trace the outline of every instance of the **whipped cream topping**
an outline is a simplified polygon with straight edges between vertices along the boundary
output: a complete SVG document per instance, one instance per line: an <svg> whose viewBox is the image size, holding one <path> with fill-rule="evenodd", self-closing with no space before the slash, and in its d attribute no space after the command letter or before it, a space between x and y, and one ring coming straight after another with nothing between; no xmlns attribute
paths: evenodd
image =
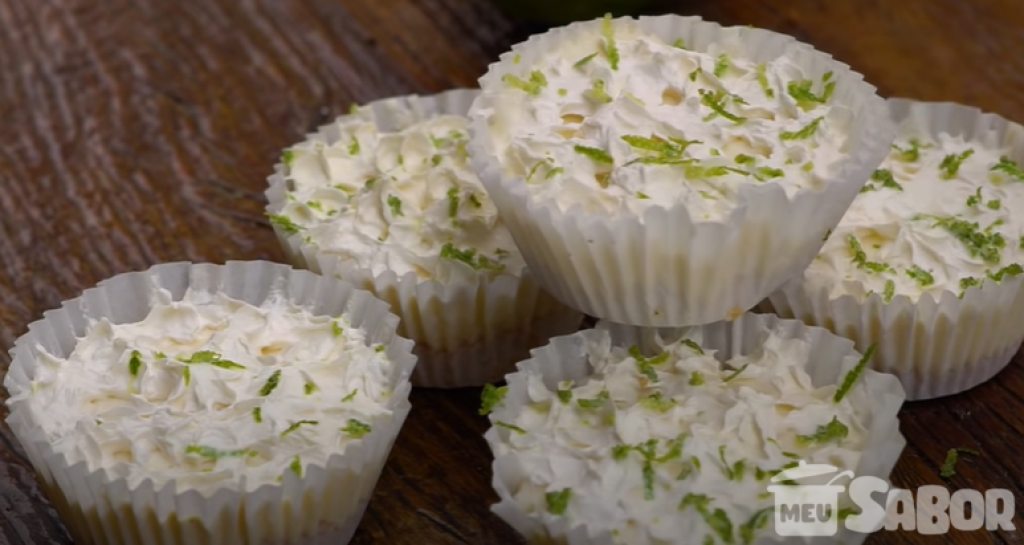
<svg viewBox="0 0 1024 545"><path fill-rule="evenodd" d="M324 254L337 256L376 276L390 270L400 277L411 272L422 278L445 282L475 280L481 275L520 274L526 265L470 164L466 150L468 118L445 114L418 121L410 112L397 112L402 130L387 132L379 128L373 108L366 107L338 119L327 131L331 140L310 139L291 148L283 154L290 190L287 204L272 220L287 231L301 233L306 243ZM394 109L404 108L396 103L388 105Z"/></svg>
<svg viewBox="0 0 1024 545"><path fill-rule="evenodd" d="M871 404L859 379L835 402L837 385L815 387L805 369L809 362L810 343L801 339L785 339L771 332L758 352L720 364L711 350L702 349L698 337L665 344L660 355L643 357L634 349L613 348L607 333L586 347L595 374L576 383L563 382L552 392L536 371L526 371L526 400L502 400L491 416L492 424L505 429L495 449L495 456L516 456L525 482L509 486L515 501L530 516L552 525L564 517L568 528L584 524L592 536L610 532L615 543L638 545L677 543L748 543L772 525L773 495L767 491L772 477L803 462L833 465L841 470L856 469L866 440Z"/></svg>
<svg viewBox="0 0 1024 545"><path fill-rule="evenodd" d="M670 207L684 202L694 221L720 220L737 206L740 187L752 184L777 183L789 194L822 188L842 164L851 111L831 98L838 83L831 72L815 77L786 55L760 65L743 57L741 43L717 43L706 52L689 50L681 40L673 44L646 33L632 20L608 20L579 28L533 62L520 61L496 88L484 88L494 107L480 112L488 121L487 137L507 175L525 179L532 200L553 201L564 211L575 205L592 212L640 214L652 206Z"/></svg>
<svg viewBox="0 0 1024 545"><path fill-rule="evenodd" d="M832 298L848 294L860 299L877 292L886 302L901 294L916 302L924 293L938 298L945 290L961 295L967 288L1019 274L1024 261L1024 171L1008 156L1010 149L995 149L959 136L912 134L904 134L898 138L891 152L851 206L805 274L806 285L813 290L828 289Z"/></svg>
<svg viewBox="0 0 1024 545"><path fill-rule="evenodd" d="M72 464L85 461L91 471L105 469L135 485L149 478L158 486L175 480L178 492L190 489L208 492L224 487L250 491L294 473L301 477L309 464L326 465L327 459L372 432L373 419L391 414L388 408L390 366L383 345L369 346L363 331L350 325L346 317L317 316L286 301L271 300L258 307L219 294L191 291L180 301L172 301L169 293L161 290L158 302L142 322L115 325L104 319L93 324L66 360L41 350L31 390L11 401L25 404L57 453L63 453Z"/></svg>

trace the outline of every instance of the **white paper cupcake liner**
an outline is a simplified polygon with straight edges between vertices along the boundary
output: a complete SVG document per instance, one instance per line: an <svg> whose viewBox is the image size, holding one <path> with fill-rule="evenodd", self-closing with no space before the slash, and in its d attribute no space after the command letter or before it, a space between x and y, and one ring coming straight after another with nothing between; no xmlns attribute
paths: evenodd
<svg viewBox="0 0 1024 545"><path fill-rule="evenodd" d="M127 273L108 279L29 325L29 331L17 340L11 352L12 362L4 383L11 396L30 390L37 367L38 346L59 357L68 357L93 320L106 318L115 323L140 322L154 305L154 287L166 289L179 301L189 288L220 293L258 306L272 294L280 295L320 316L348 313L354 326L366 330L368 342L383 343L395 367L389 378L393 393L388 403L392 414L371 420L372 432L328 459L325 465L307 464L303 478L289 472L280 484L266 485L248 492L232 488L233 482L206 496L194 489L178 493L175 481L158 487L150 479L131 489L127 480L103 469L90 471L85 462L70 464L65 456L54 451L31 412L19 402L10 402L8 423L41 478L45 490L77 544L168 545L294 545L347 543L357 528L393 444L411 407L408 398L411 387L409 379L416 362L411 341L396 335L397 320L384 303L367 293L339 280L267 262L229 262L225 265L178 263L157 265L147 271Z"/></svg>
<svg viewBox="0 0 1024 545"><path fill-rule="evenodd" d="M872 361L874 369L896 375L902 382L910 400L929 399L963 392L992 378L1009 363L1024 339L1024 292L1021 277L1006 278L999 284L986 279L982 286L967 289L962 299L951 291L945 291L937 298L927 293L916 301L900 294L887 303L876 293L861 301L849 295L832 299L825 287L817 289L806 284L801 276L790 281L769 297L765 309L829 329L854 341L859 351L877 343L877 350ZM952 134L991 147L1010 146L1012 159L1024 162L1024 127L975 108L951 103L926 103L900 99L890 99L892 117L913 134Z"/></svg>
<svg viewBox="0 0 1024 545"><path fill-rule="evenodd" d="M274 229L291 263L325 275L337 276L373 293L388 302L400 319L399 334L414 340L419 361L413 376L413 385L419 387L446 388L479 386L496 380L513 370L516 362L528 356L528 349L541 345L551 336L569 333L579 329L583 314L563 305L538 286L527 269L519 276L505 274L491 280L482 276L474 283L463 282L444 284L430 279L421 280L413 272L400 277L390 270L375 276L371 271L337 255L327 254L305 243L301 235L290 235L275 225ZM431 96L405 96L373 102L360 108L371 108L379 126L385 130L394 130L440 114L465 115L479 91L458 89ZM269 180L267 212L275 214L285 207L288 186L283 165L278 164ZM332 144L338 138L333 125L326 125L308 138Z"/></svg>
<svg viewBox="0 0 1024 545"><path fill-rule="evenodd" d="M718 350L717 358L724 360L754 351L763 344L765 335L773 331L785 338L800 338L809 341L811 348L807 370L815 386L838 384L861 358L849 340L837 336L822 328L808 326L796 320L784 320L772 315L746 313L734 321L687 328L643 328L600 322L596 328L552 339L550 344L532 351L532 358L518 364L518 372L507 376L508 389L502 405L493 412L493 419L509 422L529 403L526 374L540 374L549 389L557 389L559 381L583 379L594 372L588 360L587 345L609 335L614 346L638 345L642 351L655 348L656 334L669 341L681 338L701 339L702 347ZM866 370L859 378L863 389L858 400L871 408L871 420L866 424L867 437L862 456L854 472L856 476L873 476L887 481L907 442L899 430L898 412L905 399L905 394L899 382L893 376ZM493 465L493 485L501 500L491 508L493 512L533 543L557 543L571 545L610 545L614 542L610 533L597 531L582 525L570 527L562 518L556 524L546 524L526 512L514 499L514 494L531 476L516 455L497 455ZM855 545L863 542L867 535L850 531L841 525L838 535L813 538L782 538L770 529L765 529L754 545L770 543L828 544L839 543ZM507 442L509 430L492 426L484 436L493 452L499 452L499 445Z"/></svg>
<svg viewBox="0 0 1024 545"><path fill-rule="evenodd" d="M694 17L666 16L640 18L632 23L670 43L681 37L692 50L704 51L711 44L738 39L742 49L733 54L762 62L787 54L816 78L831 70L838 84L833 100L853 111L847 161L822 190L803 190L788 198L778 183L750 184L740 190L738 207L722 222L695 222L682 202L668 208L652 207L641 217L629 215L610 218L605 214L587 213L575 207L563 212L555 202L537 202L530 196L524 179L507 177L487 136L491 114L502 107L491 90L503 88L502 77L523 65L529 66L559 43L591 30L599 21L576 23L534 36L505 53L480 80L483 91L471 110L471 155L477 171L540 285L566 304L592 316L640 326L680 326L702 324L738 317L809 264L823 244L823 235L838 222L874 170L884 158L895 136L883 99L848 66L787 36L753 28L726 28Z"/></svg>

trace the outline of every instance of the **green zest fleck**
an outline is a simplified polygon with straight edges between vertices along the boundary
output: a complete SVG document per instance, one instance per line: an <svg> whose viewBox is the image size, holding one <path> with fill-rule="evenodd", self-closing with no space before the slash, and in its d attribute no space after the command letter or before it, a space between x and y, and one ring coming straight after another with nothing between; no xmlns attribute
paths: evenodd
<svg viewBox="0 0 1024 545"><path fill-rule="evenodd" d="M287 234L294 234L300 231L303 228L297 224L290 218L284 215L270 214L268 217L271 223L279 228Z"/></svg>
<svg viewBox="0 0 1024 545"><path fill-rule="evenodd" d="M743 460L740 460L731 465L727 461L725 457L726 445L721 445L719 448L719 458L723 465L723 472L727 479L738 481L742 480L745 469L745 464Z"/></svg>
<svg viewBox="0 0 1024 545"><path fill-rule="evenodd" d="M549 492L545 494L545 498L547 510L550 513L557 516L563 516L571 498L572 492L570 488L566 488L557 492Z"/></svg>
<svg viewBox="0 0 1024 545"><path fill-rule="evenodd" d="M833 93L836 85L834 81L827 81L831 76L829 75L824 86L824 90L821 96L815 95L811 89L813 85L812 80L807 79L789 82L787 86L787 93L795 100L798 107L805 111L809 111L821 104L826 104Z"/></svg>
<svg viewBox="0 0 1024 545"><path fill-rule="evenodd" d="M187 364L209 364L220 368L232 370L245 370L245 367L232 361L222 359L221 355L213 351L205 350L194 353L190 358L181 361Z"/></svg>
<svg viewBox="0 0 1024 545"><path fill-rule="evenodd" d="M839 403L852 388L854 384L861 375L868 363L871 359L877 347L877 344L872 344L864 353L856 366L849 372L845 376L841 385L837 390L833 398L833 403Z"/></svg>
<svg viewBox="0 0 1024 545"><path fill-rule="evenodd" d="M319 389L317 385L313 382L306 382L304 386L304 392L306 396L310 395L314 393Z"/></svg>
<svg viewBox="0 0 1024 545"><path fill-rule="evenodd" d="M333 321L331 325L332 329L333 336L339 337L343 335L344 331L343 327L337 321Z"/></svg>
<svg viewBox="0 0 1024 545"><path fill-rule="evenodd" d="M261 389L259 393L260 396L268 396L279 385L281 374L281 370L276 370L268 379L264 386Z"/></svg>
<svg viewBox="0 0 1024 545"><path fill-rule="evenodd" d="M527 434L525 430L517 426L503 422L497 421L493 423L497 427L503 428L508 430L514 433L522 435L523 434Z"/></svg>
<svg viewBox="0 0 1024 545"><path fill-rule="evenodd" d="M883 302L887 303L891 302L895 294L895 282L891 279L887 279L884 286L883 295Z"/></svg>
<svg viewBox="0 0 1024 545"><path fill-rule="evenodd" d="M639 199L650 199L650 197L644 193L642 192L638 192L634 195Z"/></svg>
<svg viewBox="0 0 1024 545"><path fill-rule="evenodd" d="M762 181L775 178L781 177L785 174L781 169L777 169L768 167L760 167L752 173L756 178Z"/></svg>
<svg viewBox="0 0 1024 545"><path fill-rule="evenodd" d="M901 148L896 145L891 146L897 153L897 160L904 162L910 163L918 161L920 156L921 142L915 138L908 141L909 147L905 148Z"/></svg>
<svg viewBox="0 0 1024 545"><path fill-rule="evenodd" d="M568 404L571 400L573 395L572 392L572 381L568 381L564 387L560 387L557 391L557 396L559 400L562 404Z"/></svg>
<svg viewBox="0 0 1024 545"><path fill-rule="evenodd" d="M702 74L703 71L701 67L698 67L690 73L688 77L689 78L691 82L695 82L697 80L698 76Z"/></svg>
<svg viewBox="0 0 1024 545"><path fill-rule="evenodd" d="M342 403L348 402L353 400L356 396L358 392L358 388L357 388L355 389L354 389L347 395L343 398L341 400Z"/></svg>
<svg viewBox="0 0 1024 545"><path fill-rule="evenodd" d="M300 479L303 474L303 469L301 459L297 454L289 466L289 469L295 473Z"/></svg>
<svg viewBox="0 0 1024 545"><path fill-rule="evenodd" d="M854 235L850 234L847 237L847 242L850 249L853 254L852 260L858 267L874 273L881 273L889 271L891 269L886 263L874 262L868 261L865 253L860 243Z"/></svg>
<svg viewBox="0 0 1024 545"><path fill-rule="evenodd" d="M641 400L640 405L656 413L664 413L676 405L675 400L670 398L668 399L664 399L661 392L656 392Z"/></svg>
<svg viewBox="0 0 1024 545"><path fill-rule="evenodd" d="M447 193L448 203L448 214L450 218L454 219L457 215L460 202L459 192L457 188L454 187L449 189Z"/></svg>
<svg viewBox="0 0 1024 545"><path fill-rule="evenodd" d="M962 163L974 153L974 149L969 149L959 154L950 154L944 157L939 167L942 172L942 178L948 180L954 178L957 174Z"/></svg>
<svg viewBox="0 0 1024 545"><path fill-rule="evenodd" d="M896 182L891 171L886 169L878 169L871 175L871 180L878 182L881 182L882 187L902 191L903 189L901 185Z"/></svg>
<svg viewBox="0 0 1024 545"><path fill-rule="evenodd" d="M547 80L542 72L535 70L530 73L529 80L524 80L511 74L506 74L501 80L513 87L535 96L540 94L542 89L548 84Z"/></svg>
<svg viewBox="0 0 1024 545"><path fill-rule="evenodd" d="M354 103L350 105L349 111L349 115L355 115L359 113L359 105L355 103Z"/></svg>
<svg viewBox="0 0 1024 545"><path fill-rule="evenodd" d="M747 119L731 113L726 110L725 103L726 98L731 97L723 90L719 90L713 93L702 88L699 92L703 104L712 110L712 113L702 119L707 122L717 116L721 116L735 123L740 124L744 123Z"/></svg>
<svg viewBox="0 0 1024 545"><path fill-rule="evenodd" d="M370 425L355 419L349 419L344 427L340 431L356 438L360 438L373 431Z"/></svg>
<svg viewBox="0 0 1024 545"><path fill-rule="evenodd" d="M293 150L285 150L282 154L282 161L286 167L291 167L296 157L296 152Z"/></svg>
<svg viewBox="0 0 1024 545"><path fill-rule="evenodd" d="M255 422L257 423L261 423L263 422L262 413L262 409L261 407L257 407L253 409L252 414Z"/></svg>
<svg viewBox="0 0 1024 545"><path fill-rule="evenodd" d="M713 512L708 508L711 501L706 495L689 493L683 498L679 506L680 511L681 510L691 505L702 516L705 522L711 529L721 540L725 544L734 544L733 525L726 512L720 508L716 508ZM711 535L705 537L704 543L713 545L715 541Z"/></svg>
<svg viewBox="0 0 1024 545"><path fill-rule="evenodd" d="M349 155L358 155L360 152L360 144L358 138L353 137L353 139L348 148Z"/></svg>
<svg viewBox="0 0 1024 545"><path fill-rule="evenodd" d="M559 90L558 88L558 94L560 97L564 97L567 96L568 92L568 90L564 88L560 88Z"/></svg>
<svg viewBox="0 0 1024 545"><path fill-rule="evenodd" d="M739 532L744 545L749 545L754 542L757 532L765 528L770 519L770 514L775 510L774 506L768 506L756 512L744 523L740 525Z"/></svg>
<svg viewBox="0 0 1024 545"><path fill-rule="evenodd" d="M672 46L679 49L686 49L685 45L685 41L681 38L677 38L673 43Z"/></svg>
<svg viewBox="0 0 1024 545"><path fill-rule="evenodd" d="M751 165L755 164L756 159L752 156L743 154L739 154L733 159L737 164L744 165Z"/></svg>
<svg viewBox="0 0 1024 545"><path fill-rule="evenodd" d="M314 420L301 420L292 424L285 430L281 433L281 437L284 437L297 430L304 425L318 425L318 421Z"/></svg>
<svg viewBox="0 0 1024 545"><path fill-rule="evenodd" d="M605 86L605 82L599 79L594 82L593 88L589 91L589 95L595 102L602 103L610 103L613 99L607 92Z"/></svg>
<svg viewBox="0 0 1024 545"><path fill-rule="evenodd" d="M746 364L741 367L730 374L723 378L723 382L728 382L734 379L742 373L750 364Z"/></svg>
<svg viewBox="0 0 1024 545"><path fill-rule="evenodd" d="M705 380L702 373L699 371L693 371L689 380L688 384L692 386L699 386L704 384Z"/></svg>
<svg viewBox="0 0 1024 545"><path fill-rule="evenodd" d="M683 339L678 342L689 348L694 352L700 355L704 355L705 353L703 349L694 341L690 339Z"/></svg>
<svg viewBox="0 0 1024 545"><path fill-rule="evenodd" d="M950 217L938 219L935 225L943 228L952 234L965 245L972 257L979 257L989 264L997 264L1000 260L1000 249L1005 247L1005 241L1000 233L987 233L981 231L978 223Z"/></svg>
<svg viewBox="0 0 1024 545"><path fill-rule="evenodd" d="M848 436L849 430L847 426L842 423L834 416L832 420L827 424L818 427L814 434L810 435L797 435L797 442L805 446L814 445L822 445L833 442L840 443Z"/></svg>
<svg viewBox="0 0 1024 545"><path fill-rule="evenodd" d="M580 408L587 409L597 409L603 407L610 398L610 393L606 390L602 390L595 398L589 399L577 399L577 403Z"/></svg>
<svg viewBox="0 0 1024 545"><path fill-rule="evenodd" d="M1016 162L1012 161L1006 156L1001 156L999 162L989 169L994 172L1002 172L1017 180L1024 181L1024 171L1018 166Z"/></svg>
<svg viewBox="0 0 1024 545"><path fill-rule="evenodd" d="M555 176L563 172L563 168L561 167L557 167L548 171L545 177L546 180L550 179Z"/></svg>
<svg viewBox="0 0 1024 545"><path fill-rule="evenodd" d="M436 154L438 155L433 155L431 158L431 162L432 166L437 166L441 163L443 159L442 155Z"/></svg>
<svg viewBox="0 0 1024 545"><path fill-rule="evenodd" d="M969 196L966 202L966 206L971 207L977 206L979 204L984 200L981 194L982 188L978 187L973 195Z"/></svg>
<svg viewBox="0 0 1024 545"><path fill-rule="evenodd" d="M931 273L922 269L918 265L913 265L907 272L908 276L913 279L922 287L926 287L934 283L934 278Z"/></svg>
<svg viewBox="0 0 1024 545"><path fill-rule="evenodd" d="M1001 201L999 200L992 200L987 203L986 206L990 209L994 210L998 210L1001 206Z"/></svg>
<svg viewBox="0 0 1024 545"><path fill-rule="evenodd" d="M730 61L728 55L723 53L717 57L713 73L717 77L722 77L730 67Z"/></svg>
<svg viewBox="0 0 1024 545"><path fill-rule="evenodd" d="M469 203L476 208L481 208L483 205L475 193L471 193L468 198Z"/></svg>
<svg viewBox="0 0 1024 545"><path fill-rule="evenodd" d="M594 53L586 56L580 59L573 64L573 68L581 68L587 64L595 57L596 57L597 53Z"/></svg>
<svg viewBox="0 0 1024 545"><path fill-rule="evenodd" d="M137 350L133 350L130 357L129 362L129 372L132 377L137 377L142 364L141 357L141 353Z"/></svg>
<svg viewBox="0 0 1024 545"><path fill-rule="evenodd" d="M980 286L982 281L977 278L973 277L966 277L961 279L959 283L961 290L961 292L958 297L962 299L967 289L973 286Z"/></svg>
<svg viewBox="0 0 1024 545"><path fill-rule="evenodd" d="M403 215L402 210L402 202L399 197L390 194L387 198L387 203L391 210L392 215L396 217Z"/></svg>
<svg viewBox="0 0 1024 545"><path fill-rule="evenodd" d="M186 454L195 454L205 458L216 459L227 458L250 457L257 456L256 452L250 449L226 450L219 450L212 447L196 445L190 445L186 447Z"/></svg>
<svg viewBox="0 0 1024 545"><path fill-rule="evenodd" d="M521 55L517 54L513 56L513 64L517 65L520 64L521 60Z"/></svg>
<svg viewBox="0 0 1024 545"><path fill-rule="evenodd" d="M756 73L757 80L767 98L775 98L775 91L771 88L767 78L766 72L767 66L766 64L761 64L757 66Z"/></svg>
<svg viewBox="0 0 1024 545"><path fill-rule="evenodd" d="M610 14L607 14L604 19L603 30L603 34L605 41L605 50L612 70L617 70L620 58L619 52L614 39L614 31L612 18Z"/></svg>
<svg viewBox="0 0 1024 545"><path fill-rule="evenodd" d="M940 476L947 479L952 477L956 474L955 469L960 454L967 454L973 456L980 456L980 452L976 450L967 448L953 448L948 450L945 460L940 469Z"/></svg>
<svg viewBox="0 0 1024 545"><path fill-rule="evenodd" d="M1024 269L1019 264L1015 263L1004 267L993 273L988 273L989 278L997 282L1001 282L1004 277L1013 277L1024 273Z"/></svg>
<svg viewBox="0 0 1024 545"><path fill-rule="evenodd" d="M485 384L481 392L481 407L479 410L479 414L484 416L490 414L496 407L500 405L506 395L508 390L508 386L496 387L492 384Z"/></svg>
<svg viewBox="0 0 1024 545"><path fill-rule="evenodd" d="M783 140L797 140L809 138L815 134L823 118L819 117L811 121L806 127L794 132L785 131L780 134L780 138Z"/></svg>
<svg viewBox="0 0 1024 545"><path fill-rule="evenodd" d="M460 250L449 242L444 245L440 253L440 258L461 262L469 266L475 270L490 270L499 271L503 270L505 266L491 259L484 255L477 253L476 249L470 248Z"/></svg>
<svg viewBox="0 0 1024 545"><path fill-rule="evenodd" d="M658 382L658 377L654 367L663 363L668 360L669 354L666 352L654 357L648 359L642 355L638 346L634 345L628 349L628 354L635 359L637 367L639 373L645 376L652 382Z"/></svg>
<svg viewBox="0 0 1024 545"><path fill-rule="evenodd" d="M191 381L191 373L190 368L186 366L183 370L182 374L185 386L189 385Z"/></svg>
<svg viewBox="0 0 1024 545"><path fill-rule="evenodd" d="M585 156L598 163L607 164L614 164L614 161L610 154L603 150L596 148L579 145L574 146L574 151L579 154Z"/></svg>

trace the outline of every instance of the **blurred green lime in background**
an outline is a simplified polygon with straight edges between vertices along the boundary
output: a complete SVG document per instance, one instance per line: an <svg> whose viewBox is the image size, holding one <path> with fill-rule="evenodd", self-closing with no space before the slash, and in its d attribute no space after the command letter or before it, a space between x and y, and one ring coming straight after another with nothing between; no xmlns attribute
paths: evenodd
<svg viewBox="0 0 1024 545"><path fill-rule="evenodd" d="M576 21L590 20L610 13L617 16L624 15L636 15L659 3L659 0L494 0L499 9L511 18L524 22L549 25L561 25Z"/></svg>

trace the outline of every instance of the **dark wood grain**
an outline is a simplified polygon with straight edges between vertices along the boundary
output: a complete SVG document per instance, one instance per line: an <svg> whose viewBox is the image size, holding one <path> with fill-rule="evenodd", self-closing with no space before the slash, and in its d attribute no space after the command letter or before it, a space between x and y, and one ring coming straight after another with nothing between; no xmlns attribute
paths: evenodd
<svg viewBox="0 0 1024 545"><path fill-rule="evenodd" d="M190 2L159 0L2 0L0 12L0 345L9 346L40 313L107 277L161 262L285 258L262 214L264 181L281 149L356 103L406 93L429 93L473 84L493 58L535 28L510 22L486 0L214 0ZM779 0L711 0L667 3L663 11L700 15L728 24L749 24L788 33L830 52L866 75L884 95L967 102L1024 121L1024 4L1019 0ZM354 543L423 544L516 544L521 540L488 510L496 498L490 487L490 455L481 437L487 422L476 413L478 391L414 392L414 411L400 437ZM996 379L964 395L906 406L900 417L909 444L893 477L899 487L941 484L954 488L1009 488L1018 496L1016 525L1024 522L1024 369L1020 358ZM70 544L69 538L36 485L30 468L5 426L0 431L0 544ZM868 543L1019 543L1021 533L979 531L930 538L909 532L877 533ZM944 482L937 472L949 447L974 447L984 456L961 463L956 477Z"/></svg>

